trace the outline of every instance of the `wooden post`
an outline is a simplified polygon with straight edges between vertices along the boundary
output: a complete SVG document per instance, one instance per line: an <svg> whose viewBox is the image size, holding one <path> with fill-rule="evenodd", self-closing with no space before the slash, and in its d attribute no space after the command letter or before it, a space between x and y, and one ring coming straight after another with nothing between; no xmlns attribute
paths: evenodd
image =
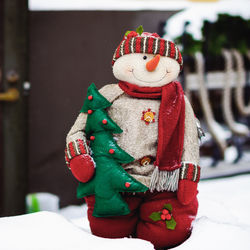
<svg viewBox="0 0 250 250"><path fill-rule="evenodd" d="M27 154L28 150L27 139L27 102L26 98L23 94L23 83L28 79L28 4L28 0L4 0L3 35L3 90L5 91L11 87L14 87L18 89L20 93L20 97L18 101L14 102L5 102L0 104L3 105L2 125L3 129L3 211L3 215L13 215L25 213L25 197L27 192L28 174L28 159ZM14 83L7 80L9 73L13 70L17 73L18 77Z"/></svg>

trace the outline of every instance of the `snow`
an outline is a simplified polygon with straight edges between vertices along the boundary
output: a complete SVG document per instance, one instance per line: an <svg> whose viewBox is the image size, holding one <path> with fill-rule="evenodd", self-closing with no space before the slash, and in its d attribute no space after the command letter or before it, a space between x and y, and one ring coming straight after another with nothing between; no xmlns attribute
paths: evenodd
<svg viewBox="0 0 250 250"><path fill-rule="evenodd" d="M173 39L179 36L183 33L184 23L189 20L190 24L187 28L187 32L191 33L195 39L201 39L202 37L201 33L201 29L203 25L203 21L206 20L213 22L217 20L217 15L220 13L226 13L234 16L238 15L246 19L250 19L250 0L221 0L217 2L207 3L196 3L191 6L189 6L185 10L178 13L168 19L166 29L166 38Z"/></svg>
<svg viewBox="0 0 250 250"><path fill-rule="evenodd" d="M90 233L84 231L60 215L52 212L40 212L32 214L12 217L7 217L0 219L0 233L1 237L0 242L0 248L4 250L43 250L47 249L60 250L94 250L98 249L103 250L109 250L114 249L125 250L129 249L134 250L139 249L152 250L154 249L151 243L136 239L130 239L126 238L122 239L105 239L91 235Z"/></svg>
<svg viewBox="0 0 250 250"><path fill-rule="evenodd" d="M234 121L235 130L242 134L245 134L247 136L249 134L249 130L247 126L243 124L235 122Z"/></svg>
<svg viewBox="0 0 250 250"><path fill-rule="evenodd" d="M250 203L250 175L244 175L221 179L202 181L199 185L199 192L198 196L199 204L198 218L206 217L210 220L218 223L219 224L225 224L237 226L242 229L246 229L250 235L250 215L249 211ZM250 240L248 245L250 247Z"/></svg>
<svg viewBox="0 0 250 250"><path fill-rule="evenodd" d="M238 153L236 148L235 146L231 146L227 148L226 149L224 153L225 162L229 163L233 163L236 159L238 157Z"/></svg>
<svg viewBox="0 0 250 250"><path fill-rule="evenodd" d="M148 10L157 10L161 11L168 10L179 10L183 8L187 7L193 4L186 0L137 0L90 0L92 1L84 0L76 0L72 1L66 0L29 0L29 9L33 11L48 11L54 10L52 11L71 10L117 10L129 11Z"/></svg>
<svg viewBox="0 0 250 250"><path fill-rule="evenodd" d="M210 219L206 217L198 218L195 223L192 237L180 246L173 249L184 250L207 250L216 249L220 250L229 249L239 249L243 250L244 249L249 250L250 245L249 242L249 231L246 230L237 226L224 223L219 223ZM208 238L205 242L205 237ZM196 240L199 239L199 241ZM202 243L202 248L201 246Z"/></svg>
<svg viewBox="0 0 250 250"><path fill-rule="evenodd" d="M54 11L77 10L98 10L107 11L111 10L118 11L140 11L147 10L170 11L174 11L186 9L190 12L185 12L180 16L176 19L182 19L188 17L194 19L202 17L206 17L214 19L215 17L214 15L219 11L225 11L232 14L237 15L243 13L243 15L249 17L249 8L245 8L249 2L248 0L240 0L236 1L230 0L221 0L217 2L198 3L186 0L104 0L71 0L73 1L65 0L29 0L29 9L32 11ZM195 11L195 15L189 17L188 14L194 14ZM183 26L181 26L182 31Z"/></svg>
<svg viewBox="0 0 250 250"><path fill-rule="evenodd" d="M199 184L199 193L198 197L199 201L199 209L197 218L193 224L193 231L190 238L180 246L173 249L184 250L208 250L214 249L223 250L221 249L233 250L237 249L244 250L250 250L250 215L249 211L250 201L250 175L246 175L244 176L240 176L222 179L204 181Z"/></svg>
<svg viewBox="0 0 250 250"><path fill-rule="evenodd" d="M27 250L32 249L45 250L49 249L62 250L70 249L75 250L82 249L86 250L103 249L115 250L119 249L134 249L153 250L154 248L149 242L137 239L105 239L91 235L86 214L86 205L80 206L71 206L61 209L59 213L47 212L41 212L20 216L0 218L0 249L9 250ZM214 180L201 181L199 185L199 192L198 196L199 204L199 209L197 217L193 224L193 231L191 237L181 245L173 249L182 250L201 250L221 249L233 250L237 249L244 250L250 250L250 215L249 211L250 203L250 174L246 175Z"/></svg>
<svg viewBox="0 0 250 250"><path fill-rule="evenodd" d="M81 206L72 205L61 209L59 212L61 215L70 220L79 219L77 218L82 218L83 215L87 216L87 207L85 204Z"/></svg>
<svg viewBox="0 0 250 250"><path fill-rule="evenodd" d="M215 132L217 135L221 140L225 140L231 137L232 135L231 131L228 129L227 129L218 123L217 121L213 120L214 121L211 121L213 129L214 127Z"/></svg>

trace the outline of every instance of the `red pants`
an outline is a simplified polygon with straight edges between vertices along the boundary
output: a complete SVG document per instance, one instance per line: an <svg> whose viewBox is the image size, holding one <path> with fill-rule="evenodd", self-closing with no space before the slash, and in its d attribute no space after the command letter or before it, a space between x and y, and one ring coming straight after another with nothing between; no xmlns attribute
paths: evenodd
<svg viewBox="0 0 250 250"><path fill-rule="evenodd" d="M198 202L196 197L189 205L183 206L178 201L175 192L168 192L159 192L142 194L130 195L127 194L123 196L124 199L128 204L131 211L130 214L123 216L108 217L102 218L93 217L92 215L94 207L94 196L85 197L88 207L88 218L90 223L90 227L93 234L101 237L110 238L121 238L131 236L150 241L157 248L161 248L165 247L167 248L176 246L180 244L188 238L191 232L191 224L197 214ZM174 230L167 229L166 224L163 220L154 222L149 216L154 212L162 211L164 204L172 204L172 215L177 224Z"/></svg>

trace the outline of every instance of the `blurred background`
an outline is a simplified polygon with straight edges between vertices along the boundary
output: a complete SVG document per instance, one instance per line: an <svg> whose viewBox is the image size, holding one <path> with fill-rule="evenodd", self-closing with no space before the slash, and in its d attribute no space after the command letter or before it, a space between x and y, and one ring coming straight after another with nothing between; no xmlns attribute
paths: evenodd
<svg viewBox="0 0 250 250"><path fill-rule="evenodd" d="M250 139L249 135L250 113L250 0L244 0L128 0L94 0L90 1L78 0L72 1L60 0L0 0L0 159L0 216L21 214L27 212L26 195L43 192L55 195L55 202L62 207L72 204L81 204L82 200L76 200L76 189L77 183L65 165L64 158L65 137L77 116L85 98L87 88L93 81L98 87L117 82L112 73L111 61L114 51L127 30L135 30L139 25L143 25L145 31L156 32L161 36L175 41L180 47L184 60L184 70L180 76L180 80L188 96L206 134L201 141L201 155L202 179L223 177L250 172ZM33 210L37 203L50 198L50 196L29 196L29 206L33 201Z"/></svg>

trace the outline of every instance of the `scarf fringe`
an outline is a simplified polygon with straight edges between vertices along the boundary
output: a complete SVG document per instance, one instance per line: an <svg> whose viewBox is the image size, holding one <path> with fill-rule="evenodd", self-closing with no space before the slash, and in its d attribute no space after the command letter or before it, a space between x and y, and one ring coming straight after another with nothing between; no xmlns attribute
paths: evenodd
<svg viewBox="0 0 250 250"><path fill-rule="evenodd" d="M178 188L178 184L180 169L178 169L171 171L160 171L158 167L155 167L155 168L152 175L149 189L152 193L154 190L161 191L171 191L173 192L177 190Z"/></svg>

